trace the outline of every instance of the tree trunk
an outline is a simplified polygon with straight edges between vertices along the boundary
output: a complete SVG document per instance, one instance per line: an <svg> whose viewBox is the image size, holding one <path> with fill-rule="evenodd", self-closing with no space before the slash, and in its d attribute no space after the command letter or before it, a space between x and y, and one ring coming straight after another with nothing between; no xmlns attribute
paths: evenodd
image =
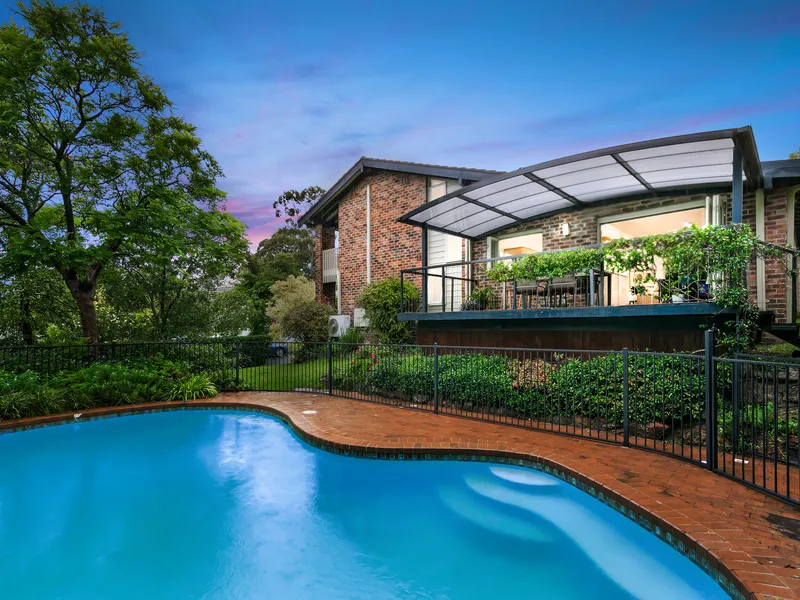
<svg viewBox="0 0 800 600"><path fill-rule="evenodd" d="M95 304L96 284L78 280L65 274L64 279L73 297L76 301L79 309L82 331L84 339L90 343L97 343L99 340L99 332Z"/></svg>
<svg viewBox="0 0 800 600"><path fill-rule="evenodd" d="M21 317L20 328L24 345L32 345L34 342L34 336L32 323L31 304L30 297L24 292L20 294L20 307Z"/></svg>

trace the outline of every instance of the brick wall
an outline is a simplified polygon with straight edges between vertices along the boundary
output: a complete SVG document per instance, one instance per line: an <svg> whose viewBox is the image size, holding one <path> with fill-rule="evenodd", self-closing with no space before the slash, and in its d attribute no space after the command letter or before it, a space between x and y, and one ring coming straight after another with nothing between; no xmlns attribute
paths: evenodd
<svg viewBox="0 0 800 600"><path fill-rule="evenodd" d="M765 193L764 208L765 234L765 240L783 246L787 245L787 190L783 189ZM780 261L773 259L765 259L765 285L768 310L774 311L778 320L784 321L787 313L787 280L785 268Z"/></svg>
<svg viewBox="0 0 800 600"><path fill-rule="evenodd" d="M371 280L375 282L399 276L400 269L421 264L422 236L419 228L397 222L397 218L424 203L426 199L427 180L424 176L383 171L377 171L363 176L341 197L338 212L339 252L338 262L340 272L342 313L352 316L357 299L367 280L366 237L366 190L370 186L371 220ZM325 300L321 290L321 275L317 287L319 299ZM321 243L318 252L321 266Z"/></svg>

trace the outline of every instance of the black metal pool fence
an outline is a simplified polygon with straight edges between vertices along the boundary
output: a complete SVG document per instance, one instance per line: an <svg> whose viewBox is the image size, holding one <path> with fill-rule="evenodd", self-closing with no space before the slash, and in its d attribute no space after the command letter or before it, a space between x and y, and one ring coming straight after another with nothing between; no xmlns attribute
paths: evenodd
<svg viewBox="0 0 800 600"><path fill-rule="evenodd" d="M800 459L798 447L798 408L800 397L800 361L752 355L715 357L713 332L708 331L705 354L532 349L516 348L351 344L331 340L325 343L222 341L103 344L74 346L33 346L0 349L0 370L19 372L30 370L47 375L82 368L97 362L133 363L156 359L186 362L192 370L207 373L221 391L302 391L356 399L570 435L656 451L690 461L800 506Z"/></svg>

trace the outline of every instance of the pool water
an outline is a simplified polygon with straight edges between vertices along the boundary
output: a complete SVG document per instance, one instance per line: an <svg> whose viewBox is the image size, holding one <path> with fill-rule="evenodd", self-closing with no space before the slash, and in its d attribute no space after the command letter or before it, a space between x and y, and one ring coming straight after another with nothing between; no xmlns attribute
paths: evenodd
<svg viewBox="0 0 800 600"><path fill-rule="evenodd" d="M333 599L366 600L412 599L633 598L727 598L722 589L689 560L617 512L554 477L533 470L478 463L385 461L348 458L315 449L298 440L283 423L267 416L237 411L184 410L91 421L0 435L0 579L4 599Z"/></svg>

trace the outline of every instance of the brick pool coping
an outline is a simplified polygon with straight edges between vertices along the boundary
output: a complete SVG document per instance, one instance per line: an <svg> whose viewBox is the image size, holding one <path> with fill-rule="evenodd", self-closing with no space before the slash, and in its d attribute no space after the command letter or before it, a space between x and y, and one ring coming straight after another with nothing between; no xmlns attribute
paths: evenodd
<svg viewBox="0 0 800 600"><path fill-rule="evenodd" d="M300 438L314 446L345 455L373 458L424 460L431 459L490 461L527 466L548 472L596 497L681 551L713 577L733 598L800 600L800 511L770 496L686 462L660 454L494 423L476 421L313 393L238 392L186 404L162 403L84 410L81 420L135 413L188 408L240 408L268 413L286 421ZM0 432L22 430L75 420L72 414L0 422Z"/></svg>

